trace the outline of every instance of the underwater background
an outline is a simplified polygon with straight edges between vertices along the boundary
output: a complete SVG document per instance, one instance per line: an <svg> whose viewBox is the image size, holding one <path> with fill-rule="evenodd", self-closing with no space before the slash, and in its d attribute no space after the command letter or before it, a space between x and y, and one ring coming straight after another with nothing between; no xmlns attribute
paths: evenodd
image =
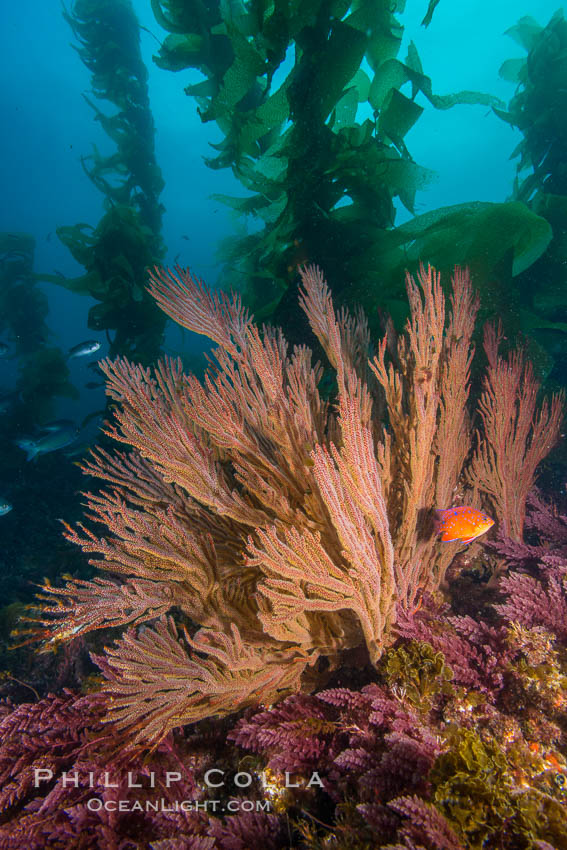
<svg viewBox="0 0 567 850"><path fill-rule="evenodd" d="M95 227L102 214L104 197L86 177L80 161L96 146L104 153L113 147L83 96L91 90L91 76L72 46L76 41L57 4L22 2L2 9L2 55L4 87L5 131L0 138L3 197L0 226L2 232L20 231L34 236L36 269L71 277L83 271L56 235L57 226L83 221ZM242 184L226 169L212 170L203 162L221 136L214 123L202 124L194 101L182 89L204 77L192 68L171 75L152 62L163 36L149 3L131 4L141 26L139 48L148 73L148 90L156 131L156 158L165 184L159 199L164 206L163 235L166 251L163 261L170 266L176 258L214 287L219 276L218 245L238 227L226 206L210 197L215 194L242 194ZM414 161L436 173L430 185L416 197L415 213L472 201L504 201L512 195L517 162L510 158L522 135L484 106L458 105L444 112L428 108L405 139ZM501 63L524 52L504 33L526 14L544 24L556 10L556 4L543 0L534 6L500 3L493 9L479 2L464 3L457 8L441 4L435 13L435 28L422 28L423 12L418 3L408 3L399 22L405 27L399 55L403 55L410 41L415 41L424 68L439 92L467 90L486 92L508 103L515 84L498 76ZM64 349L78 341L75 329L85 323L92 300L77 297L59 288L39 284L49 299L49 327ZM75 416L88 412L92 394L81 392L80 404L71 406ZM397 199L397 225L411 216ZM16 364L4 363L3 381L12 379ZM61 414L71 413L63 401Z"/></svg>
<svg viewBox="0 0 567 850"><path fill-rule="evenodd" d="M567 575L566 462L559 410L567 380L567 23L555 2L491 3L481 0L249 2L177 0L78 0L73 5L22 0L0 8L3 128L0 138L0 802L0 847L299 848L567 848ZM479 304L452 283L479 322L470 332L471 365L461 368L464 402L445 383L438 393L461 407L470 442L449 495L473 524L453 533L433 497L413 515L394 485L387 508L396 557L410 545L395 536L410 522L415 557L437 576L397 594L399 611L385 615L378 652L366 633L358 646L348 617L329 626L335 644L302 674L284 674L278 693L251 686L248 697L175 713L176 723L140 713L118 725L125 756L106 744L83 756L82 746L105 735L102 675L123 699L107 647L132 624L152 622L169 609L154 600L143 616L104 617L105 588L96 603L80 594L96 573L86 553L109 554L72 530L86 514L119 536L122 528L98 507L99 479L120 483L88 451L114 452L116 442L100 428L116 415L124 443L145 455L117 408L143 418L143 408L124 402L125 372L100 372L99 359L124 357L146 368L168 354L201 379L212 347L193 315L179 307L176 279L156 277L148 293L148 268L183 266L213 290L238 291L258 322L278 325L291 344L307 344L326 365L318 387L324 401L348 394L324 337L298 306L299 267L312 261L322 267L337 309L363 307L373 341L386 334L392 362L406 377L392 341L411 315L404 272L417 275L420 261L441 271L448 305L454 266L469 267ZM522 428L521 385L535 387L522 458L501 487L522 501L515 514L493 488L476 445L491 439L485 403L499 343L520 379L510 406L510 432ZM218 767L233 782L218 792L224 808L125 815L85 806L90 796L107 801L105 782L68 789L61 777L64 770L101 774L110 765L121 783L129 769L144 780L140 798L152 798L146 778L182 768L181 785L161 789L168 802L210 799L203 774ZM170 653L186 625L202 657L196 626L211 628L216 614L191 615L175 597L176 632L157 631ZM240 536L231 528L232 559L251 570L270 546L262 536L244 552L251 519ZM322 474L311 437L304 440L298 480ZM256 641L231 613L219 631ZM482 337L482 323L500 319L495 349ZM41 762L53 775L39 791L29 777ZM271 808L225 808L239 794ZM442 351L455 356L460 338L446 331ZM255 777L249 789L233 786L237 771ZM251 483L235 459L234 487ZM40 587L49 613L41 616L34 601ZM390 401L380 408L384 422L395 422ZM409 466L391 466L412 487ZM434 546L456 546L444 562ZM542 449L531 469L530 440ZM276 649L261 669L282 663ZM151 509L159 513L167 500L163 492ZM412 400L403 408L410 434ZM424 527L433 542L421 550ZM133 797L125 783L116 794Z"/></svg>

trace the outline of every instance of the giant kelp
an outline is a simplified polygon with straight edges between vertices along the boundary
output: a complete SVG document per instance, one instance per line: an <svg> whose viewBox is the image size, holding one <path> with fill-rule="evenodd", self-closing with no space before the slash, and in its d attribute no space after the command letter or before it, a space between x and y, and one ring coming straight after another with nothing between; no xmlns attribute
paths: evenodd
<svg viewBox="0 0 567 850"><path fill-rule="evenodd" d="M149 103L146 68L141 57L139 38L139 25L130 0L78 0L63 15L72 28L78 42L76 49L92 76L92 93L95 99L105 101L112 106L112 111L102 110L91 97L86 98L103 130L113 142L114 150L109 154L102 154L95 145L91 155L82 157L83 167L88 177L103 194L106 212L96 228L82 223L57 229L58 236L86 270L86 275L73 279L50 279L78 293L89 294L99 302L89 313L89 326L94 329L116 332L110 341L112 354L125 353L142 362L151 362L159 353L165 322L144 290L144 268L164 255L164 248L161 235L162 206L159 200L163 181L154 151L154 125Z"/></svg>
<svg viewBox="0 0 567 850"><path fill-rule="evenodd" d="M149 229L141 224L140 215L132 206L112 206L95 228L81 224L58 228L57 232L78 262L85 267L85 274L74 279L59 279L57 283L76 293L90 295L99 301L89 312L89 327L95 330L114 330L110 348L111 355L125 354L141 362L150 362L158 355L163 338L164 322L157 312L143 285L146 268L156 259L150 247L154 237Z"/></svg>
<svg viewBox="0 0 567 850"><path fill-rule="evenodd" d="M411 44L405 61L398 59L403 29L396 15L403 11L404 3L369 0L304 0L297 2L208 3L153 0L152 7L159 23L170 32L156 58L157 65L172 71L196 67L206 78L184 90L197 101L202 121L215 121L223 134L216 155L205 160L213 168L231 167L247 196L220 198L238 213L252 217L256 231L243 238L229 240L222 250L227 266L226 280L233 286L239 283L260 317L275 314L291 334L294 323L285 320L289 309L297 320L293 283L297 264L308 257L329 269L331 283L339 299L344 285L354 282L361 291L392 269L384 259L382 235L394 225L396 197L412 211L416 192L425 186L432 175L413 160L404 139L424 110L415 100L419 92L435 107L443 110L457 103L495 103L495 99L471 91L442 96L434 93L431 80L424 74L415 45ZM390 245L397 267L390 277L387 298L404 297L399 282L404 249ZM436 4L430 4L429 19Z"/></svg>
<svg viewBox="0 0 567 850"><path fill-rule="evenodd" d="M153 238L149 243L151 251L157 256L162 250L160 231L163 208L158 200L164 184L155 156L154 141L154 124L150 107L147 83L148 73L141 56L139 24L130 0L76 0L70 12L65 9L64 16L71 27L78 43L76 49L82 61L91 73L91 89L95 98L111 104L117 110L110 114L101 110L89 97L85 96L103 130L116 146L112 154L102 155L95 145L91 155L81 157L82 164L89 177L105 196L107 208L118 205L130 205L138 211L142 226L149 228Z"/></svg>
<svg viewBox="0 0 567 850"><path fill-rule="evenodd" d="M404 224L382 233L375 243L377 269L381 266L380 281L385 290L379 297L397 316L405 313L405 303L397 298L392 280L403 273L404 268L417 266L422 255L430 256L437 267L448 272L457 264L465 262L473 274L481 297L481 316L486 317L499 315L510 337L524 329L521 292L516 281L518 276L545 252L552 238L552 228L547 220L533 211L524 202L510 201L501 203L472 201L461 204L438 208L414 217ZM352 281L349 297L369 310L376 304L377 292L374 275L368 275L361 266L359 278Z"/></svg>
<svg viewBox="0 0 567 850"><path fill-rule="evenodd" d="M499 117L520 130L522 137L514 152L517 162L517 175L514 187L514 197L547 222L552 237L545 251L533 266L525 269L516 281L522 330L529 335L532 348L539 347L541 363L554 379L564 384L566 377L562 364L567 354L567 310L565 260L567 252L567 161L566 156L567 124L567 23L561 10L554 14L546 26L541 26L531 17L524 17L507 32L526 51L526 57L506 60L499 71L503 78L517 83L517 88L506 110L495 109Z"/></svg>
<svg viewBox="0 0 567 850"><path fill-rule="evenodd" d="M17 426L20 433L52 415L54 399L59 396L76 398L78 393L69 380L69 371L63 352L49 341L50 331L46 321L49 309L46 295L37 284L38 276L34 270L35 239L30 235L25 233L0 233L0 331L8 339L11 353L18 358L18 375L15 390L11 397L13 402L4 411L2 432L5 438ZM2 387L2 395L7 394L7 386Z"/></svg>
<svg viewBox="0 0 567 850"><path fill-rule="evenodd" d="M515 194L519 199L533 203L540 194L567 196L567 175L565 167L565 146L567 134L567 91L565 87L567 76L567 62L565 55L567 44L567 24L563 12L559 9L544 28L528 15L524 17L506 33L527 52L527 57L507 60L500 68L500 74L503 78L517 83L517 89L506 110L496 110L499 117L521 130L522 138L514 153L519 159Z"/></svg>

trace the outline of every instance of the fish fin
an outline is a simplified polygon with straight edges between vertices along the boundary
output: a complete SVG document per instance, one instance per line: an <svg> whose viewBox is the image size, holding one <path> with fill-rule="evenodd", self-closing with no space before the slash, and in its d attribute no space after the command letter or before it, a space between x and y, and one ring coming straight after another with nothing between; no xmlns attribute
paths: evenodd
<svg viewBox="0 0 567 850"><path fill-rule="evenodd" d="M34 461L38 457L39 452L35 446L23 449L26 454L26 462Z"/></svg>
<svg viewBox="0 0 567 850"><path fill-rule="evenodd" d="M469 544L470 543L474 540L476 539L477 535L472 536L467 538L461 538L461 542L465 544Z"/></svg>

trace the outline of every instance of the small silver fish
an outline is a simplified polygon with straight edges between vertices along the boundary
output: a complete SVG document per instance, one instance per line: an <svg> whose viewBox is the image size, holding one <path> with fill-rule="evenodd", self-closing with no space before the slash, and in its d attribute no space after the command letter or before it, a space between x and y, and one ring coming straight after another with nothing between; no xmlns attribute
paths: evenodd
<svg viewBox="0 0 567 850"><path fill-rule="evenodd" d="M90 355L98 351L101 347L101 343L95 340L88 340L78 344L70 349L66 359L71 359Z"/></svg>
<svg viewBox="0 0 567 850"><path fill-rule="evenodd" d="M24 437L15 441L17 446L27 453L26 461L30 461L40 455L61 449L69 445L75 441L78 433L77 429L73 427L47 433L37 438L33 437Z"/></svg>
<svg viewBox="0 0 567 850"><path fill-rule="evenodd" d="M4 516L5 515L11 511L13 506L7 501L3 499L0 499L0 516Z"/></svg>

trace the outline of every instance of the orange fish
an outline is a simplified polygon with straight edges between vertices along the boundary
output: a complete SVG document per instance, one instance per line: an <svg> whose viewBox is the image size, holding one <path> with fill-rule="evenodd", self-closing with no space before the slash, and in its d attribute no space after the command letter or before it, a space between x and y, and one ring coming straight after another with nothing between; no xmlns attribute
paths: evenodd
<svg viewBox="0 0 567 850"><path fill-rule="evenodd" d="M471 507L461 506L437 511L437 529L442 541L460 540L464 543L469 543L489 530L494 524L493 520L483 512Z"/></svg>

